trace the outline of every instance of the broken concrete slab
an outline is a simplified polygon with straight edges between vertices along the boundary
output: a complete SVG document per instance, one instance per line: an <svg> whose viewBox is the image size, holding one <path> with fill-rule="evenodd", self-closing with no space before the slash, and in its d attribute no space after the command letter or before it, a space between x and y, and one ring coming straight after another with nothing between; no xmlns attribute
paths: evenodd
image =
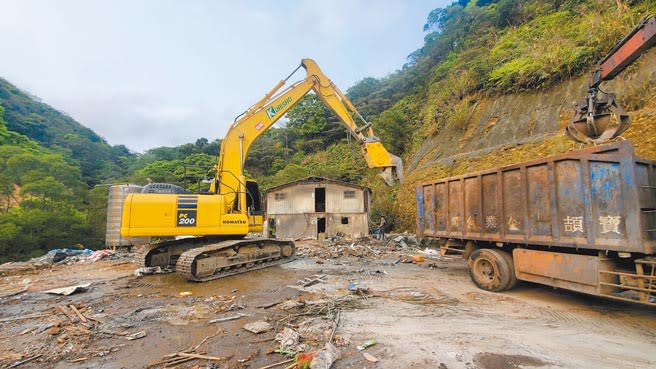
<svg viewBox="0 0 656 369"><path fill-rule="evenodd" d="M338 358L339 360L339 351L334 345L330 343L326 343L325 347L317 352L312 361L310 365L310 369L329 369Z"/></svg>
<svg viewBox="0 0 656 369"><path fill-rule="evenodd" d="M160 274L164 273L164 272L160 266L155 266L157 267L142 267L135 270L134 274L135 276L140 277L145 275Z"/></svg>
<svg viewBox="0 0 656 369"><path fill-rule="evenodd" d="M255 321L257 322L249 323L243 326L243 330L244 329L252 333L258 334L263 333L270 330L272 328L271 324L265 321Z"/></svg>

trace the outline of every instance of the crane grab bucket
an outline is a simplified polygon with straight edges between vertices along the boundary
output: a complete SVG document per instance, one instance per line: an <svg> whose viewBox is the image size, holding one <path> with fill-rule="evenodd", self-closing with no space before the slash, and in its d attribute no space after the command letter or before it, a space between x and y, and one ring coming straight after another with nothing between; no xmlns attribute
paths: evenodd
<svg viewBox="0 0 656 369"><path fill-rule="evenodd" d="M622 134L630 125L630 119L625 110L619 106L614 94L603 92L600 88L602 82L611 80L623 71L649 49L656 44L656 15L651 15L646 17L640 22L621 40L615 45L605 57L598 62L592 74L588 87L588 92L585 100L581 103L575 105L574 115L566 130L568 136L577 142L599 144L610 140Z"/></svg>
<svg viewBox="0 0 656 369"><path fill-rule="evenodd" d="M630 118L626 112L617 102L614 95L601 92L594 89L589 92L587 100L574 106L575 113L566 130L567 135L572 139L578 142L585 143L593 143L598 144L606 142L622 134L630 125Z"/></svg>

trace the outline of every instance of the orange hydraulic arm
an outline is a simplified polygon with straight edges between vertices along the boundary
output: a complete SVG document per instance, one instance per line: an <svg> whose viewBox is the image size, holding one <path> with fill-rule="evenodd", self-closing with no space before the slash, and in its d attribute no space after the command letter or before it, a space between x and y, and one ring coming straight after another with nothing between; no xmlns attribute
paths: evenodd
<svg viewBox="0 0 656 369"><path fill-rule="evenodd" d="M642 20L625 38L618 42L615 46L598 64L593 74L590 84L590 88L598 88L601 82L612 79L624 70L647 50L656 44L656 14Z"/></svg>

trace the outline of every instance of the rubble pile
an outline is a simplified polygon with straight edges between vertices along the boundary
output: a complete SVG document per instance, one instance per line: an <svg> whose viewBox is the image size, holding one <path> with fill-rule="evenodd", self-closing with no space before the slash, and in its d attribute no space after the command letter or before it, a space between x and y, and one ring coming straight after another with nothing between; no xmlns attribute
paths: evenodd
<svg viewBox="0 0 656 369"><path fill-rule="evenodd" d="M44 255L36 257L24 262L8 262L0 265L0 274L5 274L18 273L23 271L34 270L50 267L54 265L69 265L79 263L93 263L102 260L120 260L118 259L132 260L133 255L125 251L116 251L107 249L94 251L89 249L76 249L64 248L62 249L53 249L49 251Z"/></svg>
<svg viewBox="0 0 656 369"><path fill-rule="evenodd" d="M352 257L372 259L378 259L387 254L400 251L411 252L418 247L419 243L415 235L405 234L398 235L388 235L385 239L381 240L365 237L354 240L347 239L339 237L332 237L322 241L310 241L297 248L297 256L315 257L319 263L327 259L338 259L346 257Z"/></svg>
<svg viewBox="0 0 656 369"><path fill-rule="evenodd" d="M39 340L34 340L32 345L23 348L23 353L19 353L10 351L0 356L0 362L10 362L15 366L35 360L42 362L55 362L66 360L71 363L85 361L95 357L102 357L120 349L125 344L119 344L101 348L92 348L94 341L111 336L120 336L127 337L130 332L109 332L103 328L103 314L89 306L82 304L69 304L63 303L34 315L5 318L4 321L24 321L29 318L32 322L28 323L28 327L19 332L12 332L17 336L28 336L39 337ZM17 326L6 328L6 332L11 332Z"/></svg>
<svg viewBox="0 0 656 369"><path fill-rule="evenodd" d="M317 274L308 273L296 282L287 281L293 285L272 285L271 290L297 290L290 297L254 302L248 291L240 292L244 287L225 289L220 293L211 293L184 283L171 294L170 288L154 291L153 287L179 283L174 275L134 277L129 274L119 288L102 281L82 284L87 281L71 279L75 286L36 290L34 280L30 293L24 288L4 299L0 296L0 304L17 305L21 300L34 301L47 294L51 300L46 309L27 315L23 309L14 310L19 316L0 315L0 324L5 334L20 337L30 346L14 345L0 356L0 366L27 363L42 365L59 362L93 364L99 358L119 352L132 352L132 341L151 342L162 337L162 326L167 325L180 329L216 329L218 338L210 350L200 350L199 346L210 340L210 335L199 344L178 352L164 353L159 360L140 363L147 367L160 368L195 362L206 364L208 368L226 362L244 367L254 362L285 363L286 367L328 369L342 356L373 363L385 359L376 348L363 352L377 342L373 339L354 342L349 334L338 332L342 312L369 308L380 298L420 305L450 304L441 295L413 289L382 291L378 288L371 288L370 282L391 276L381 266L401 263L406 255L412 257L421 252L415 235L389 235L386 239L363 238L355 240L338 237L320 241L299 242L298 255L316 261L333 259L335 264L365 262L356 268L336 271L319 270ZM26 264L63 265L52 272L94 267L88 264L101 260L132 259L127 256L108 250L97 251L57 249ZM217 350L216 342L234 337L259 347L239 346L234 352ZM125 298L128 306L111 306ZM332 287L334 275L339 275L338 286Z"/></svg>
<svg viewBox="0 0 656 369"><path fill-rule="evenodd" d="M296 364L295 368L315 368L328 369L340 356L340 350L336 347L344 347L351 344L350 337L336 334L340 319L341 312L345 310L356 309L365 307L364 297L352 295L336 296L322 296L318 299L304 299L307 295L303 295L297 299L285 301L279 304L269 319L277 323L278 331L274 339L278 346L273 352L293 357Z"/></svg>

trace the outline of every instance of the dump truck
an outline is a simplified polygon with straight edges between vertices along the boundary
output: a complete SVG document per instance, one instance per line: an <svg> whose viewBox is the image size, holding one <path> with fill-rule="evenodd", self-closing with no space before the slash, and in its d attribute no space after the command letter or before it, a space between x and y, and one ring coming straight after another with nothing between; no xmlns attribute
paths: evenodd
<svg viewBox="0 0 656 369"><path fill-rule="evenodd" d="M437 241L443 253L460 252L467 261L471 278L476 285L485 290L497 292L511 289L521 280L608 298L656 306L656 162L637 158L631 141L621 141L516 164L422 183L416 187L417 218L417 233L420 238Z"/></svg>

